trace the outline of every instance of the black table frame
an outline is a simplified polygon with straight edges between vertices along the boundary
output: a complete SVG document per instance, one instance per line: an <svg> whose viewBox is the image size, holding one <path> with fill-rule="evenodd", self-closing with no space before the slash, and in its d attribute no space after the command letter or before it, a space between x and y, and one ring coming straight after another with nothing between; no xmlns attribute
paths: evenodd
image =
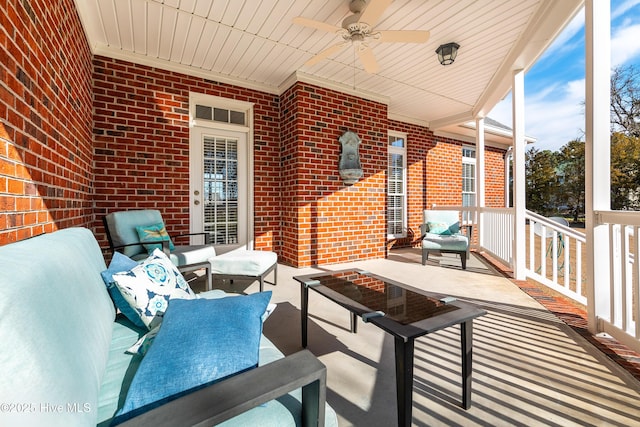
<svg viewBox="0 0 640 427"><path fill-rule="evenodd" d="M395 344L396 383L398 426L410 426L412 421L412 403L414 360L414 344L416 338L457 324L461 327L462 391L462 408L467 409L471 408L473 318L485 315L487 311L457 300L448 303L457 307L457 310L448 312L420 321L404 325L386 316L373 317L366 320L393 335ZM301 285L301 321L302 347L307 348L308 301L310 288L332 301L347 309L351 315L351 332L357 332L357 317L373 311L368 308L335 291L323 286L313 278L346 272L354 272L368 276L416 293L440 300L446 295L427 292L399 282L358 269L323 272L294 277Z"/></svg>

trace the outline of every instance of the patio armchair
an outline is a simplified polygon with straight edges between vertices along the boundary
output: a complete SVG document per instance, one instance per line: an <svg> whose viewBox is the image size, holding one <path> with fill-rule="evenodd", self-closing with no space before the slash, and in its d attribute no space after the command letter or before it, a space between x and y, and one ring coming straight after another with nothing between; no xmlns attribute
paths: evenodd
<svg viewBox="0 0 640 427"><path fill-rule="evenodd" d="M460 233L460 213L457 211L433 210L424 210L423 217L424 221L421 227L422 239L422 264L426 265L430 251L434 251L444 253L452 253L459 254L461 259L462 268L466 270L466 262L468 257L469 245L469 238Z"/></svg>
<svg viewBox="0 0 640 427"><path fill-rule="evenodd" d="M105 216L103 220L111 252L118 251L135 260L144 260L152 250L159 246L178 268L181 272L194 271L202 268L206 269L207 285L207 290L212 289L212 278L259 280L262 292L266 274L274 271L274 280L272 284L276 285L277 267L277 256L274 252L237 249L217 256L214 246L208 243L208 233L194 233L175 235L175 239L184 236L202 235L204 244L196 245L174 245L165 227L161 213L157 210L131 210L111 213Z"/></svg>
<svg viewBox="0 0 640 427"><path fill-rule="evenodd" d="M207 290L212 289L211 268L209 259L216 256L214 247L208 243L208 233L194 233L175 235L174 238L196 235L203 235L203 245L175 245L166 230L161 213L157 210L130 210L111 213L102 218L111 253L117 251L137 261L141 261L147 258L150 252L157 247L161 248L182 273L202 269L206 269Z"/></svg>

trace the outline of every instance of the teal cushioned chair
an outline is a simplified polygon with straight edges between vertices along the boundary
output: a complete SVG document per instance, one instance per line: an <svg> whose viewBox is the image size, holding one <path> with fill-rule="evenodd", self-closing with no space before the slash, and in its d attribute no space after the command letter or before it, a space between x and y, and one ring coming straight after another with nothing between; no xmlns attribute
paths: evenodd
<svg viewBox="0 0 640 427"><path fill-rule="evenodd" d="M466 262L468 257L469 245L469 241L468 237L460 233L460 213L457 211L433 210L424 210L424 222L421 226L422 240L422 264L425 265L428 259L429 252L434 251L444 253L452 253L459 254L461 259L462 268L466 270Z"/></svg>
<svg viewBox="0 0 640 427"><path fill-rule="evenodd" d="M165 223L159 210L130 210L110 213L103 218L105 229L110 247L112 251L118 251L135 260L140 261L148 257L149 250L142 244L136 227L144 227L156 224ZM216 256L214 247L208 243L208 233L193 233L172 236L175 237L201 235L204 243L200 245L177 245L170 250L170 239L159 242L163 250L175 265L179 268L181 272L192 271L205 268L207 279L207 289L212 289L210 259Z"/></svg>
<svg viewBox="0 0 640 427"><path fill-rule="evenodd" d="M231 280L258 280L262 292L264 287L265 277L273 271L273 282L266 282L277 285L277 253L269 251L236 249L223 254L217 255L214 246L208 243L209 233L196 233L177 235L168 237L176 237L198 235L204 235L205 244L180 246L176 245L172 250L169 245L171 240L161 241L163 250L178 267L182 272L195 270L201 268L207 268L207 290L212 289L212 276L222 279ZM110 247L112 251L119 251L131 258L138 261L145 259L148 255L148 249L142 244L136 227L164 223L161 214L158 210L132 210L109 213L103 219Z"/></svg>

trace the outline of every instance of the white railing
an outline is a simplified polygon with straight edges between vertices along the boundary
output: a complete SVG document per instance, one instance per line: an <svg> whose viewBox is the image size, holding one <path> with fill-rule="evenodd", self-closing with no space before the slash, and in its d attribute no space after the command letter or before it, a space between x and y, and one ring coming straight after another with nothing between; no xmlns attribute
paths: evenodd
<svg viewBox="0 0 640 427"><path fill-rule="evenodd" d="M444 210L456 210L461 212L461 219L463 228L467 227L467 232L470 238L470 243L472 248L481 250L496 258L506 265L513 268L512 261L513 225L514 213L512 208L484 208L453 206L438 206L431 209ZM481 233L478 229L479 223L478 221L480 215Z"/></svg>
<svg viewBox="0 0 640 427"><path fill-rule="evenodd" d="M480 220L479 247L494 257L500 260L506 265L513 268L513 252L514 230L514 210L511 208L480 208L480 214L481 216Z"/></svg>
<svg viewBox="0 0 640 427"><path fill-rule="evenodd" d="M637 350L640 346L640 303L640 263L636 263L635 259L640 252L640 219L640 212L611 211L596 212L596 217L599 224L608 226L610 279L608 284L595 283L595 299L607 300L610 304L596 304L596 315L599 321L599 329L610 334L620 341Z"/></svg>
<svg viewBox="0 0 640 427"><path fill-rule="evenodd" d="M586 234L527 210L525 216L527 222L526 237L527 256L525 272L526 276L586 306L588 311L595 314L598 321L598 331L605 332L636 351L640 351L640 262L634 262L640 255L640 212L606 211L596 212L597 224L608 226L609 250L604 249L596 262L606 262L609 267L609 279L595 284L593 301L587 301L586 278ZM468 226L473 248L489 254L513 268L512 250L514 241L513 228L513 209L463 207L457 206L439 206L434 209L462 211L463 226Z"/></svg>
<svg viewBox="0 0 640 427"><path fill-rule="evenodd" d="M528 220L527 241L528 255L526 265L526 275L540 283L582 304L587 305L586 291L585 287L586 279L584 268L586 241L586 235L556 221L544 217L527 210L524 217Z"/></svg>
<svg viewBox="0 0 640 427"><path fill-rule="evenodd" d="M586 289L586 272L584 267L586 243L586 235L560 223L527 210L524 215L528 223L526 237L527 258L525 272L526 276L582 304L587 306ZM438 206L433 209L461 211L462 225L470 227L472 247L488 254L510 267L514 267L513 253L514 233L514 210L510 208L483 208L452 206Z"/></svg>

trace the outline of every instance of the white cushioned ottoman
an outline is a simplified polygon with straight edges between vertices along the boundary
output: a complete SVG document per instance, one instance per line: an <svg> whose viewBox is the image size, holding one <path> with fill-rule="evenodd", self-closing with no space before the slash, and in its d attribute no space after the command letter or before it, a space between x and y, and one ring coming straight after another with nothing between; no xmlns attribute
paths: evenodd
<svg viewBox="0 0 640 427"><path fill-rule="evenodd" d="M274 269L274 279L273 284L277 284L277 254L269 251L247 250L237 249L211 258L210 257L211 271L212 276L224 279L252 279L260 281L260 291L263 290L264 277Z"/></svg>

